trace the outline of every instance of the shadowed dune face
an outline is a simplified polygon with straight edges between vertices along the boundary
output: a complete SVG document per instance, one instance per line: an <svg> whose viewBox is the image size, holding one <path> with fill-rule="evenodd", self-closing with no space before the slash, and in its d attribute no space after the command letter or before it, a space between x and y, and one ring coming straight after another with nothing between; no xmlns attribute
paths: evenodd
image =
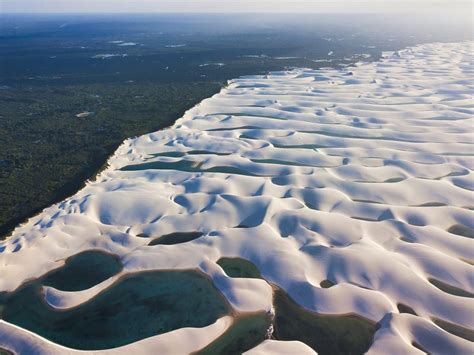
<svg viewBox="0 0 474 355"><path fill-rule="evenodd" d="M75 308L96 312L91 319L106 311L121 317L138 327L138 319L164 331L183 326L208 324L221 315L229 313L226 302L239 314L265 314L275 307L274 338L302 340L322 353L346 352L349 348L376 353L409 353L421 348L430 353L471 353L470 330L474 328L472 262L474 215L472 204L474 187L472 82L473 42L428 44L385 55L382 61L355 65L349 69L298 69L232 80L221 92L187 112L173 127L125 141L110 160L110 167L72 198L50 208L17 229L11 238L0 243L0 291L11 291L31 278L35 279L59 266L57 260L65 260L77 250L99 249L120 256L124 272L139 276L112 283L116 270L97 278L104 288L102 293L54 293L67 305L87 294L87 300ZM161 296L160 285L184 280L163 309L174 310L176 320L155 324L147 304L147 291ZM52 317L40 306L25 313L12 297L2 313L32 328L31 312L46 312L37 319ZM216 288L213 298L200 303L217 306L212 316L198 316L204 307L192 303L198 293L190 284ZM232 350L244 337L238 324L213 346ZM162 269L199 270L210 278L197 282L189 272L177 272L175 279ZM71 319L54 318L58 325L66 324L77 331ZM155 279L145 282L141 271L150 271ZM181 310L190 308L192 318L181 319ZM128 299L129 289L148 290ZM104 329L122 332L108 321ZM0 346L9 345L13 342L0 337ZM122 335L124 343L138 337ZM254 339L262 339L261 330L256 330ZM217 307L220 293L226 298ZM8 304L18 307L18 316ZM142 236L159 237L152 241ZM201 344L192 351L206 348Z"/></svg>

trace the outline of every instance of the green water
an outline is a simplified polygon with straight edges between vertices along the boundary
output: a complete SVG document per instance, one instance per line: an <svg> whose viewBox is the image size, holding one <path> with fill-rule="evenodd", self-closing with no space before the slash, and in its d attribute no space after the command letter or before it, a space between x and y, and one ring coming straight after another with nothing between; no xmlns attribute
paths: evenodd
<svg viewBox="0 0 474 355"><path fill-rule="evenodd" d="M241 258L220 258L217 262L225 272L229 276L235 278L262 278L259 269L251 262Z"/></svg>
<svg viewBox="0 0 474 355"><path fill-rule="evenodd" d="M219 128L208 129L205 131L210 132L214 132L227 131L235 130L254 129L266 129L256 126L240 126L238 127Z"/></svg>
<svg viewBox="0 0 474 355"><path fill-rule="evenodd" d="M129 165L120 168L121 171L127 171L156 170L174 170L186 172L205 172L222 173L238 175L253 176L260 176L239 168L230 166L218 166L207 169L201 169L200 165L193 161L186 160L182 160L177 162L169 162L159 161L139 164Z"/></svg>
<svg viewBox="0 0 474 355"><path fill-rule="evenodd" d="M253 117L264 119L277 120L284 121L288 121L288 118L283 117L279 117L266 115L254 113L236 113L238 112L230 113L219 112L217 113L213 113L205 116L225 116L229 115L235 117L250 117L255 118Z"/></svg>
<svg viewBox="0 0 474 355"><path fill-rule="evenodd" d="M274 324L274 338L280 340L297 340L302 342L313 348L319 354L362 354L366 352L372 343L376 327L375 323L355 315L333 316L317 314L306 310L298 305L283 291L279 289L274 292L275 319Z"/></svg>
<svg viewBox="0 0 474 355"><path fill-rule="evenodd" d="M12 294L0 293L0 318L34 332L54 342L77 349L92 350L112 348L131 343L148 337L184 327L203 327L214 323L218 318L231 313L231 309L222 295L205 275L195 271L161 271L137 273L126 276L87 303L68 311L56 311L45 304L40 293L41 285L49 284L62 289L71 288L69 277L86 279L81 288L104 277L103 272L89 277L83 273L88 270L104 268L118 272L117 259L110 255L99 252L86 252L71 258L64 267L38 280L29 283ZM239 354L256 346L268 337L267 331L272 322L274 327L273 338L279 340L298 340L308 345L320 354L363 354L372 344L376 324L356 315L333 316L323 315L308 311L292 300L286 292L274 286L274 317L265 313L250 314L238 316L231 327L220 337L199 352L199 354ZM218 263L230 277L262 278L259 269L252 263L242 258L221 258ZM472 333L436 319L436 323L461 337L470 338ZM176 234L166 237L175 242ZM183 233L183 238L189 238L190 233Z"/></svg>
<svg viewBox="0 0 474 355"><path fill-rule="evenodd" d="M327 280L323 280L320 284L321 287L324 288L329 288L335 285L333 284L335 283L330 282L332 281Z"/></svg>
<svg viewBox="0 0 474 355"><path fill-rule="evenodd" d="M126 276L87 303L68 311L55 311L44 303L40 294L40 281L31 283L12 294L0 296L0 303L4 304L3 319L42 336L58 344L78 349L90 350L112 348L131 343L155 335L186 327L204 327L213 323L219 318L230 313L230 308L222 295L207 277L195 271L161 271L139 273Z"/></svg>
<svg viewBox="0 0 474 355"><path fill-rule="evenodd" d="M275 148L290 149L310 149L312 150L324 148L331 148L331 146L327 146L316 144L303 144L287 145L275 143L272 143L272 144Z"/></svg>
<svg viewBox="0 0 474 355"><path fill-rule="evenodd" d="M119 273L122 269L122 265L118 257L113 255L98 251L86 251L69 258L64 266L46 275L42 280L42 284L56 288L65 291L77 291L87 289Z"/></svg>
<svg viewBox="0 0 474 355"><path fill-rule="evenodd" d="M398 302L397 307L400 313L404 313L411 314L416 316L417 315L415 311L410 307L401 303L399 303Z"/></svg>
<svg viewBox="0 0 474 355"><path fill-rule="evenodd" d="M183 157L186 155L215 155L222 156L231 155L231 153L225 153L215 152L203 150L192 150L190 151L184 152L176 151L157 153L151 154L152 157L171 157L178 158Z"/></svg>
<svg viewBox="0 0 474 355"><path fill-rule="evenodd" d="M428 281L436 287L445 292L456 296L471 298L474 298L474 294L454 286L445 283L435 279L429 277Z"/></svg>
<svg viewBox="0 0 474 355"><path fill-rule="evenodd" d="M273 321L274 328L273 339L289 341L294 340L301 341L314 349L319 354L362 354L366 352L372 343L376 328L376 323L355 315L348 315L338 316L318 314L307 310L300 306L284 291L275 286L273 302L275 313ZM232 277L261 278L259 270L252 262L239 258L221 258L217 263L223 268L227 275ZM322 287L330 287L334 284L327 280L322 282Z"/></svg>
<svg viewBox="0 0 474 355"><path fill-rule="evenodd" d="M452 323L439 319L433 319L434 323L446 331L454 335L462 338L467 340L471 342L474 342L474 331L470 329L462 327Z"/></svg>
<svg viewBox="0 0 474 355"><path fill-rule="evenodd" d="M458 224L450 227L447 231L450 233L469 238L473 239L474 237L474 229L463 225Z"/></svg>
<svg viewBox="0 0 474 355"><path fill-rule="evenodd" d="M191 241L201 237L204 233L196 232L176 232L178 233L173 233L161 236L150 241L149 246L158 245L171 245L183 243Z"/></svg>
<svg viewBox="0 0 474 355"><path fill-rule="evenodd" d="M197 354L204 355L212 355L221 354L225 355L236 354L240 354L255 347L266 339L267 330L271 324L271 318L266 312L242 316L238 317L226 332L216 340L203 349L197 352Z"/></svg>
<svg viewBox="0 0 474 355"><path fill-rule="evenodd" d="M252 162L257 163L271 164L278 165L298 166L312 166L312 165L295 162L282 160L274 159L250 159Z"/></svg>

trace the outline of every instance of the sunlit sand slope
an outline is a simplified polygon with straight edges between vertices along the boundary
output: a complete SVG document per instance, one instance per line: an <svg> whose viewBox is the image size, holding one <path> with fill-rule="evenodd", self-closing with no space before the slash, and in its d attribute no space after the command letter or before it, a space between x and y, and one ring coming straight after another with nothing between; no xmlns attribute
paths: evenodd
<svg viewBox="0 0 474 355"><path fill-rule="evenodd" d="M272 288L261 279L237 279L228 277L216 262L222 257L239 257L255 263L264 279L282 288L302 307L323 314L356 314L379 324L370 353L428 352L433 353L471 353L474 318L473 238L474 229L474 162L473 43L428 44L385 55L380 62L359 65L343 70L328 69L314 70L299 69L233 80L219 93L190 110L173 127L125 141L109 162L109 168L74 196L47 209L15 230L14 235L0 245L0 291L12 291L26 281L60 266L65 258L84 250L99 249L119 255L124 266L123 273L147 270L196 268L207 274L237 312L269 311L272 307ZM112 278L87 291L73 292L45 289L46 300L55 308L74 307L92 298L116 281ZM11 336L0 336L0 347L14 350L30 342L49 349L52 345L1 322L0 330L12 332ZM183 243L148 245L151 239L177 232L192 233ZM209 342L224 331L224 319L207 328ZM198 349L203 346L189 330L177 334ZM287 343L284 348L303 349L302 343ZM278 349L278 341L255 350Z"/></svg>

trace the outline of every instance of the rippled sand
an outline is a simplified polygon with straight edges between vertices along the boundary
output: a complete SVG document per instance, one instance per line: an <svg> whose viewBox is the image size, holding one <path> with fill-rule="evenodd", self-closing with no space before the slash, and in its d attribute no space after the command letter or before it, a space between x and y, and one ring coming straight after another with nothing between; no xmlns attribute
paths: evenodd
<svg viewBox="0 0 474 355"><path fill-rule="evenodd" d="M265 280L286 291L300 305L319 314L355 314L379 324L370 353L416 353L422 349L431 353L471 353L474 317L473 239L474 218L473 57L473 42L446 44L427 44L386 55L381 61L345 69L297 70L234 79L221 92L188 111L173 127L125 141L109 161L110 167L74 196L49 208L16 229L13 236L0 244L0 291L12 291L27 281L62 265L65 258L85 250L98 249L118 255L124 266L122 274L146 270L197 269L208 275L236 312L272 311L272 288ZM199 350L224 333L231 321L227 315L206 328L185 328L145 339L116 350L125 353L141 351L188 352ZM0 347L19 352L34 348L49 351L70 351L0 320ZM43 297L53 308L77 307L118 281L115 276L90 289L72 293L46 287ZM239 257L253 262L264 279L230 278L216 262L223 257ZM311 352L303 343L267 341L253 352L279 351ZM149 246L152 239L175 234L197 236L176 242Z"/></svg>

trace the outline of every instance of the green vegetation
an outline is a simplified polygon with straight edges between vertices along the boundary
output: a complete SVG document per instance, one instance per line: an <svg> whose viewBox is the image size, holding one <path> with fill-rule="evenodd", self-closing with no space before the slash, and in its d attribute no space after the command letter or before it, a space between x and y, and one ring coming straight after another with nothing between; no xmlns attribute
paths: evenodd
<svg viewBox="0 0 474 355"><path fill-rule="evenodd" d="M39 15L7 15L3 18L0 44L0 238L5 237L18 224L48 206L73 194L104 165L107 159L124 139L154 131L172 124L183 112L219 90L226 81L240 76L296 67L344 66L366 58L368 52L375 60L384 47L368 49L367 44L382 45L387 37L373 38L372 31L367 32L368 38L354 42L354 38L328 42L323 37L344 38L345 29L328 28L309 16L302 28L282 24L279 18L267 19L272 29L246 17L215 15L140 15L135 16L73 15ZM252 175L247 172L219 166L215 172L230 172ZM125 42L137 43L131 46L120 46ZM328 51L334 51L335 55L328 58ZM177 168L172 166L160 166L156 168ZM322 63L313 59L329 59ZM152 168L146 165L134 168Z"/></svg>
<svg viewBox="0 0 474 355"><path fill-rule="evenodd" d="M124 16L120 14L59 15L0 14L0 238L6 235L19 223L44 208L71 195L106 162L107 158L124 139L156 130L171 124L187 109L218 90L227 80L244 75L262 74L275 70L286 70L294 67L317 68L329 66L339 68L361 61L377 60L381 53L432 40L434 33L439 40L450 42L469 38L469 31L436 26L418 31L418 24L400 31L397 18L391 19L393 27L371 15L359 16L356 24L347 16L308 15L242 16L215 14L141 14ZM470 231L457 228L451 232L472 235ZM300 148L315 149L318 145L304 145ZM126 41L137 45L122 46ZM227 171L221 166L216 172ZM239 170L234 173L248 174Z"/></svg>
<svg viewBox="0 0 474 355"><path fill-rule="evenodd" d="M191 83L171 83L137 84L133 83L44 86L18 86L0 91L0 202L0 236L4 236L21 221L53 203L61 200L77 191L88 178L92 177L124 139L154 131L170 125L188 109L203 99L209 97L220 89L222 82L195 82ZM81 119L75 116L84 111L95 113Z"/></svg>

